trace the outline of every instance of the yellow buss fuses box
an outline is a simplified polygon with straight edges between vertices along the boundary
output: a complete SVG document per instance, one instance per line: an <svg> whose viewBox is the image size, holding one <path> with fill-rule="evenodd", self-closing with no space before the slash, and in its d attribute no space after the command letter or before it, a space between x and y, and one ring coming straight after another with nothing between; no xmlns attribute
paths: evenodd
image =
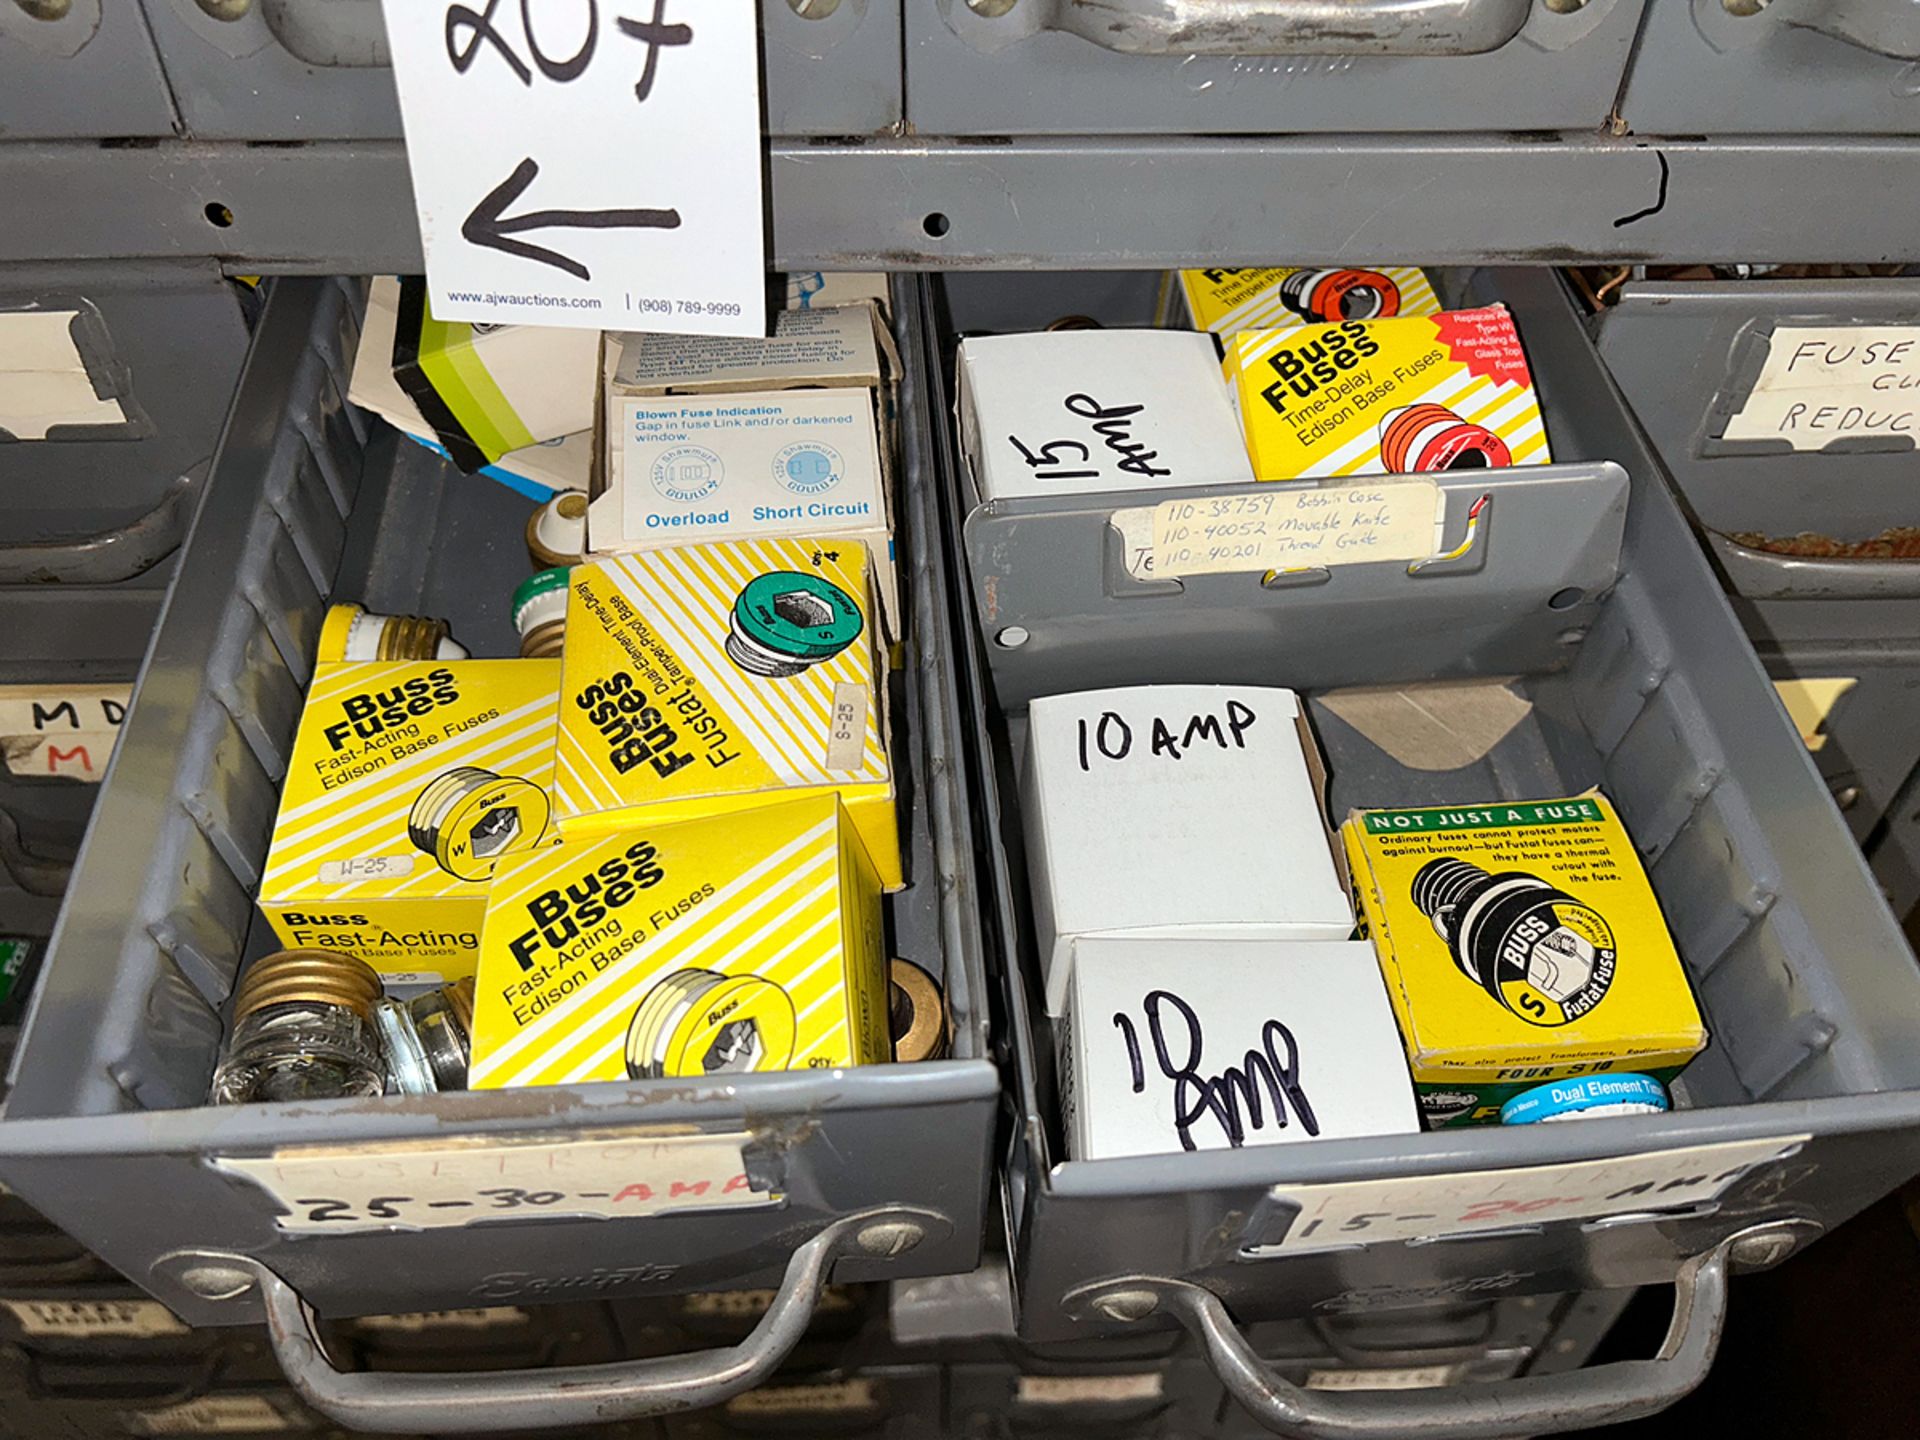
<svg viewBox="0 0 1920 1440"><path fill-rule="evenodd" d="M572 571L565 634L555 796L557 821L566 840L766 804L807 789L839 794L885 888L903 885L901 853L877 672L868 562L864 546L845 537L716 542L607 558Z"/></svg>
<svg viewBox="0 0 1920 1440"><path fill-rule="evenodd" d="M1598 1072L1631 1071L1669 1079L1707 1044L1707 1037L1689 983L1640 860L1610 803L1598 791L1565 799L1447 808L1354 811L1342 827L1349 868L1366 929L1377 950L1428 1125L1495 1121L1502 1100L1542 1082Z"/></svg>
<svg viewBox="0 0 1920 1440"><path fill-rule="evenodd" d="M1442 306L1423 270L1408 266L1315 267L1198 268L1179 271L1174 289L1174 320L1190 324L1194 329L1224 336L1242 330L1284 330L1309 325L1438 313Z"/></svg>
<svg viewBox="0 0 1920 1440"><path fill-rule="evenodd" d="M1226 338L1225 371L1239 410L1255 478L1269 481L1391 473L1418 473L1550 463L1550 456L1536 393L1517 331L1503 305L1483 309L1276 330L1244 331Z"/></svg>
<svg viewBox="0 0 1920 1440"><path fill-rule="evenodd" d="M259 904L284 945L339 949L359 956L390 981L432 983L473 975L487 888L497 863L509 855L557 842L550 797L558 707L559 663L550 659L330 663L319 666L302 712L259 894Z"/></svg>
<svg viewBox="0 0 1920 1440"><path fill-rule="evenodd" d="M470 1085L474 1089L846 1066L890 1058L879 887L864 848L832 793L815 794L742 812L670 823L642 822L629 831L526 854L501 867L487 907L474 1011Z"/></svg>

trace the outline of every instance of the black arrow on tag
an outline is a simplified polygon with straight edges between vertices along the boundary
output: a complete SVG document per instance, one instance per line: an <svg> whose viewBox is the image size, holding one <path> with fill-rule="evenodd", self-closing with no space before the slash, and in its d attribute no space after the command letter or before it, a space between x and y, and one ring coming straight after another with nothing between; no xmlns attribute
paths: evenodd
<svg viewBox="0 0 1920 1440"><path fill-rule="evenodd" d="M592 278L585 265L560 252L511 237L522 232L550 228L644 228L677 229L682 221L678 209L540 210L505 219L504 212L526 192L540 171L531 157L523 160L507 178L478 202L461 227L462 236L474 245L494 249L559 268L584 281Z"/></svg>

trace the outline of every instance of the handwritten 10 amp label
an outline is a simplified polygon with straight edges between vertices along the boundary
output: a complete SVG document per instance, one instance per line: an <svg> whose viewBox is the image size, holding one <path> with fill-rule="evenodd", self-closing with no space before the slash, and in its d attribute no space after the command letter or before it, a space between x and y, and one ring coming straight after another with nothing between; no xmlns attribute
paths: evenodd
<svg viewBox="0 0 1920 1440"><path fill-rule="evenodd" d="M670 1135L614 1135L545 1142L487 1144L469 1140L423 1142L417 1146L284 1148L267 1157L218 1157L213 1165L260 1187L283 1208L276 1223L283 1232L309 1234L438 1228L556 1218L615 1218L683 1211L777 1206L783 1197L754 1188L746 1174L742 1151L752 1136L742 1133Z"/></svg>
<svg viewBox="0 0 1920 1440"><path fill-rule="evenodd" d="M1717 1143L1565 1164L1316 1185L1275 1187L1274 1198L1299 1205L1298 1215L1281 1241L1248 1249L1252 1256L1287 1255L1357 1246L1459 1236L1555 1222L1686 1208L1714 1200L1754 1169L1795 1153L1811 1137L1797 1135Z"/></svg>
<svg viewBox="0 0 1920 1440"><path fill-rule="evenodd" d="M1305 488L1279 487L1258 493L1168 500L1152 508L1152 564L1141 568L1144 575L1160 577L1310 568L1427 558L1436 548L1439 487L1431 478L1404 481Z"/></svg>
<svg viewBox="0 0 1920 1440"><path fill-rule="evenodd" d="M519 0L385 0L384 8L426 263L430 308L436 320L753 336L763 334L765 257L761 170L758 6L685 0Z"/></svg>

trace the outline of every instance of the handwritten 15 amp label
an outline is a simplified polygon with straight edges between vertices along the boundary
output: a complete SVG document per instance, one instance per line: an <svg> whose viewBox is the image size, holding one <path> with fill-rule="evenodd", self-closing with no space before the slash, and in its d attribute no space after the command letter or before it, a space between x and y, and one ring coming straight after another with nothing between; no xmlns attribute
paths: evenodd
<svg viewBox="0 0 1920 1440"><path fill-rule="evenodd" d="M783 1197L754 1187L742 1158L750 1133L665 1135L610 1135L555 1141L489 1144L460 1140L388 1147L288 1147L265 1157L217 1157L215 1168L260 1187L282 1210L275 1223L284 1232L307 1234L448 1227L557 1218L612 1218L683 1211L778 1206Z"/></svg>
<svg viewBox="0 0 1920 1440"><path fill-rule="evenodd" d="M1363 1245L1448 1237L1563 1221L1687 1208L1716 1198L1754 1170L1796 1152L1810 1137L1803 1134L1688 1147L1564 1164L1319 1185L1275 1186L1274 1199L1298 1205L1299 1213L1280 1241L1248 1249L1248 1255L1290 1254Z"/></svg>
<svg viewBox="0 0 1920 1440"><path fill-rule="evenodd" d="M765 319L757 6L672 0L519 0L388 0L384 7L425 254L431 311L438 320L758 336Z"/></svg>

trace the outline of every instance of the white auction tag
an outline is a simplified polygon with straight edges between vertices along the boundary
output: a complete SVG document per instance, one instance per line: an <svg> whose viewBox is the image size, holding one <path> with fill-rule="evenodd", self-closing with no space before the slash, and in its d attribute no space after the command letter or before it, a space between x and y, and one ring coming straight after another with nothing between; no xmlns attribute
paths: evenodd
<svg viewBox="0 0 1920 1440"><path fill-rule="evenodd" d="M740 0L470 0L386 0L385 15L426 262L430 308L436 320L755 336L763 334L765 269L757 6Z"/></svg>
<svg viewBox="0 0 1920 1440"><path fill-rule="evenodd" d="M1158 1399L1163 1393L1164 1378L1158 1371L1107 1375L1056 1375L1020 1374L1014 1398L1016 1404L1040 1405L1108 1404Z"/></svg>
<svg viewBox="0 0 1920 1440"><path fill-rule="evenodd" d="M1783 439L1796 450L1819 450L1842 438L1877 437L1920 442L1920 326L1816 326L1794 325L1777 327L1768 338L1768 355L1750 393L1727 421L1724 439Z"/></svg>
<svg viewBox="0 0 1920 1440"><path fill-rule="evenodd" d="M1436 1388L1450 1385L1458 1382L1464 1367L1458 1363L1417 1367L1371 1369L1319 1369L1308 1371L1305 1388L1336 1391L1402 1390Z"/></svg>
<svg viewBox="0 0 1920 1440"><path fill-rule="evenodd" d="M1141 578L1288 569L1424 559L1434 553L1439 490L1433 479L1400 479L1310 487L1280 486L1250 494L1167 500L1153 508L1151 565L1133 572Z"/></svg>
<svg viewBox="0 0 1920 1440"><path fill-rule="evenodd" d="M617 1218L679 1211L778 1206L781 1197L751 1187L742 1154L752 1136L744 1132L635 1135L631 1133L523 1143L484 1143L476 1137L408 1146L288 1147L266 1157L216 1157L215 1167L259 1186L284 1209L276 1222L283 1232L318 1234L371 1230L436 1228L561 1217Z"/></svg>
<svg viewBox="0 0 1920 1440"><path fill-rule="evenodd" d="M0 1300L0 1306L12 1315L22 1334L29 1336L113 1336L147 1338L186 1335L190 1328L159 1302L147 1299L15 1299Z"/></svg>
<svg viewBox="0 0 1920 1440"><path fill-rule="evenodd" d="M1752 1169L1793 1153L1810 1137L1801 1135L1717 1143L1565 1164L1274 1188L1275 1199L1299 1205L1299 1213L1281 1241L1249 1249L1252 1255L1292 1254L1353 1246L1448 1237L1545 1223L1684 1208L1714 1199Z"/></svg>

